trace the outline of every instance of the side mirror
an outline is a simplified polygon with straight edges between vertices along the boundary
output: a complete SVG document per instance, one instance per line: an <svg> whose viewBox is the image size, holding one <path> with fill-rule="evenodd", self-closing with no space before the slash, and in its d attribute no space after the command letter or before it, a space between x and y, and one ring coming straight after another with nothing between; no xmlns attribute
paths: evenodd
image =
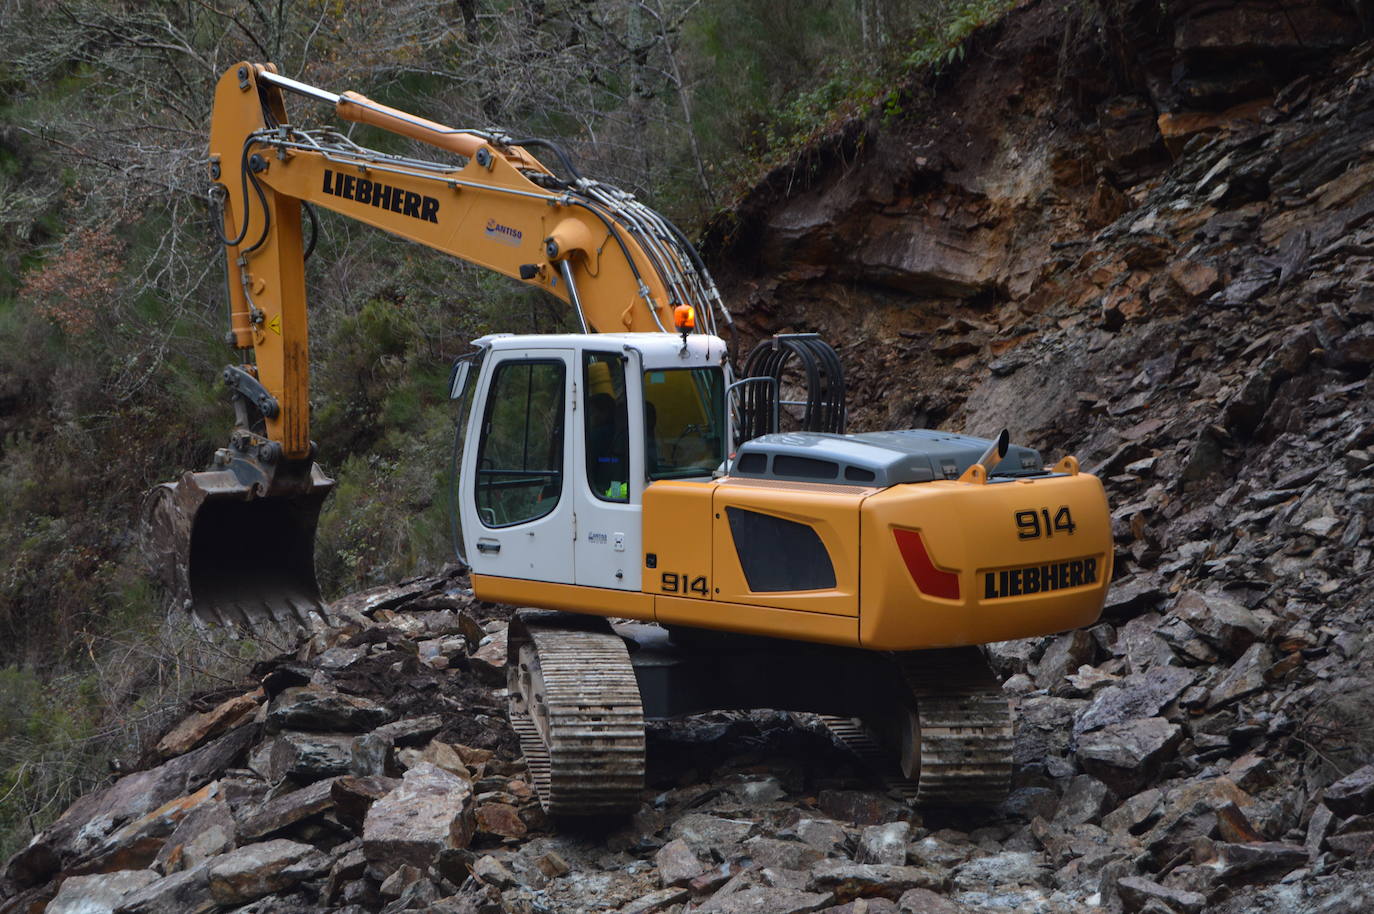
<svg viewBox="0 0 1374 914"><path fill-rule="evenodd" d="M462 399L466 391L468 381L471 370L472 362L470 358L464 357L455 361L451 372L449 396L451 400L458 400Z"/></svg>

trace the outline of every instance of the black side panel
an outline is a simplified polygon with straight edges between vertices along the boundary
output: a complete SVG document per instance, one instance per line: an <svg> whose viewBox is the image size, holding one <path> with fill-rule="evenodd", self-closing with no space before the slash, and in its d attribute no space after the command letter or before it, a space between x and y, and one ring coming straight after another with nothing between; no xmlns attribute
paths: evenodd
<svg viewBox="0 0 1374 914"><path fill-rule="evenodd" d="M756 592L802 591L835 588L836 580L832 563L820 538L810 526L743 509L727 506L726 510L737 552L750 590Z"/></svg>

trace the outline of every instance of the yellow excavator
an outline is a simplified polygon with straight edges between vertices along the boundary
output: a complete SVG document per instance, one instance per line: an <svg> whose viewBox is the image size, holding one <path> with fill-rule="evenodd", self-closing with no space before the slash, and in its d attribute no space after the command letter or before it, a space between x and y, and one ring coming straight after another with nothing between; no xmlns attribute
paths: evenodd
<svg viewBox="0 0 1374 914"><path fill-rule="evenodd" d="M681 231L628 193L582 176L555 143L443 126L349 92L337 95L279 75L273 66L245 62L228 69L217 85L210 142L209 186L222 216L230 308L229 342L243 357L223 371L236 411L235 428L209 468L153 489L144 506L145 540L177 602L205 621L251 627L325 614L313 571L315 526L331 481L320 468L310 439L305 261L310 252L302 216L318 205L540 288L568 304L583 333L484 337L454 365L450 384L463 432L455 484L459 548L478 598L522 606L509 629L510 711L542 803L553 815L601 815L636 808L644 785L645 721L714 709L768 708L814 712L857 753L894 760L893 783L923 805L996 804L1011 783L1012 713L979 646L1090 625L1100 613L1112 571L1112 539L1104 487L1069 457L1047 467L1037 452L1010 442L921 429L846 434L842 369L832 348L811 335L780 336L760 343L739 375L720 335L731 319L704 265ZM297 126L287 118L287 94L328 104L339 118L419 141L442 152L428 158L367 148L335 129ZM784 408L800 428L778 430ZM555 172L530 151L547 151Z"/></svg>

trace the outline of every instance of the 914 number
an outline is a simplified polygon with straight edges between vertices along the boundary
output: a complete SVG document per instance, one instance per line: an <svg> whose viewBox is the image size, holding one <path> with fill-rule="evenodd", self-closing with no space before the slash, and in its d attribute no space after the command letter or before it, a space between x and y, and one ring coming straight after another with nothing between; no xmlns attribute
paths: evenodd
<svg viewBox="0 0 1374 914"><path fill-rule="evenodd" d="M1051 517L1050 509L1046 508L1035 510L1023 510L1015 512L1015 519L1019 539L1026 540L1044 537L1051 538L1057 533L1072 535L1076 528L1068 506L1060 506Z"/></svg>
<svg viewBox="0 0 1374 914"><path fill-rule="evenodd" d="M703 575L692 577L686 574L681 574L670 572L663 572L661 576L661 590L666 593L696 594L703 597L708 596L708 589L707 578Z"/></svg>

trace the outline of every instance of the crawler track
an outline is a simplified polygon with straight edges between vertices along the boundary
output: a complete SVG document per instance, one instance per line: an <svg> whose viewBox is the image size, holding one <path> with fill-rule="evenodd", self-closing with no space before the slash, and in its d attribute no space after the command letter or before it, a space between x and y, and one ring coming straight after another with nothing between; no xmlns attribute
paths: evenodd
<svg viewBox="0 0 1374 914"><path fill-rule="evenodd" d="M644 783L645 763L644 717L637 684L624 643L603 620L577 620L573 625L560 625L557 614L521 614L512 626L509 675L511 723L521 741L531 777L545 811L552 816L594 816L624 813L636 809Z"/></svg>
<svg viewBox="0 0 1374 914"><path fill-rule="evenodd" d="M917 770L901 774L890 749L882 749L861 724L845 718L821 717L832 735L878 774L889 788L925 807L976 805L997 805L1009 793L1012 771L1013 717L1002 687L978 648L966 648L901 653L892 657L909 692L918 725L909 754L919 761Z"/></svg>
<svg viewBox="0 0 1374 914"><path fill-rule="evenodd" d="M830 736L851 753L874 775L880 779L888 791L914 802L918 792L918 781L903 776L890 748L879 745L860 719L825 715L818 715Z"/></svg>

